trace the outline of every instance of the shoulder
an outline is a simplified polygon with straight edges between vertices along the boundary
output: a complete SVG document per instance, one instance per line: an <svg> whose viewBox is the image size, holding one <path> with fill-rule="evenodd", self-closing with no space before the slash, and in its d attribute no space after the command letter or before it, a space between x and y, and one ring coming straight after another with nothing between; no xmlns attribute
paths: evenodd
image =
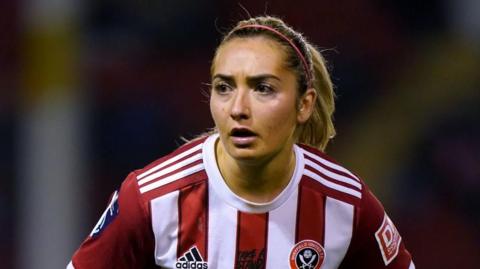
<svg viewBox="0 0 480 269"><path fill-rule="evenodd" d="M357 211L356 214L368 215L372 218L377 219L383 219L384 215L384 209L381 203L372 192L365 182L358 176L340 164L331 157L317 149L304 145L299 145L301 151L304 159L304 167L303 172L306 177L312 179L324 193L328 197L335 199L354 205Z"/></svg>
<svg viewBox="0 0 480 269"><path fill-rule="evenodd" d="M323 152L315 148L300 144L299 147L299 151L302 155L304 164L303 173L306 179L304 184L311 185L317 188L328 197L342 201L356 206L360 206L365 197L366 191L368 189L362 179L340 164Z"/></svg>
<svg viewBox="0 0 480 269"><path fill-rule="evenodd" d="M203 145L207 137L200 137L181 146L172 152L154 161L143 168L134 171L124 184L129 184L138 189L139 194L142 200L146 202L155 198L161 196L189 185L197 183L206 179L203 161Z"/></svg>
<svg viewBox="0 0 480 269"><path fill-rule="evenodd" d="M306 176L306 182L324 194L327 200L334 199L336 205L341 205L335 207L337 217L346 215L352 226L351 242L342 268L360 267L365 268L409 268L411 261L411 256L405 248L400 235L392 221L387 215L383 206L362 179L338 163L332 158L317 149L303 145L299 145L304 159L304 176ZM349 210L337 210L344 207Z"/></svg>

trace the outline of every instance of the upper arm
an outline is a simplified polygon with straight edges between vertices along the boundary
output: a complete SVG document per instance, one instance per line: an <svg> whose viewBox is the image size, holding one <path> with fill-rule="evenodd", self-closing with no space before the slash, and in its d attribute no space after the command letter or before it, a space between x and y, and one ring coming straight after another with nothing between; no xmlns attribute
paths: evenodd
<svg viewBox="0 0 480 269"><path fill-rule="evenodd" d="M95 227L72 257L72 264L76 269L83 268L143 268L152 263L154 259L154 246L150 222L148 215L147 209L143 207L136 184L136 176L132 172L123 183L119 191L114 192L109 202L108 206Z"/></svg>
<svg viewBox="0 0 480 269"><path fill-rule="evenodd" d="M356 212L353 235L352 241L343 263L339 268L367 268L374 269L378 268L399 269L410 269L414 268L410 253L406 250L405 245L396 227L386 213L382 205L370 191L369 189L365 187L363 198L360 206L356 208Z"/></svg>

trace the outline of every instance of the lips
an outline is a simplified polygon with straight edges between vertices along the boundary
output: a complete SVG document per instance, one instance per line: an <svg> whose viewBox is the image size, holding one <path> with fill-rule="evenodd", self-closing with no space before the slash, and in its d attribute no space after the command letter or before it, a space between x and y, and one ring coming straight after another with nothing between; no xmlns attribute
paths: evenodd
<svg viewBox="0 0 480 269"><path fill-rule="evenodd" d="M247 128L233 128L230 133L230 136L239 137L245 137L256 136L256 134L254 132Z"/></svg>
<svg viewBox="0 0 480 269"><path fill-rule="evenodd" d="M257 134L251 130L247 128L233 128L229 134L231 138L233 144L238 147L242 147L242 148L250 146L254 142L257 137Z"/></svg>

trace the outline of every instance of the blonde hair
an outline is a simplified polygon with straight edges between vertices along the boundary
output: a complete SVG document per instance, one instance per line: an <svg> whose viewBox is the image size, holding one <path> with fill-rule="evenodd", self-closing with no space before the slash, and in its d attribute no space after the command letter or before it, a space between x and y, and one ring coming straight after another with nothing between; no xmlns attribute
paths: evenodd
<svg viewBox="0 0 480 269"><path fill-rule="evenodd" d="M334 102L335 97L332 82L326 66L326 62L320 52L302 36L302 34L294 30L279 18L268 16L260 16L241 21L225 35L222 41L218 47L215 54L215 58L219 50L225 43L234 38L246 38L260 36L268 37L280 44L286 54L286 67L293 71L297 75L298 95L297 101L306 92L309 87L315 89L317 96L313 112L309 119L304 123L297 126L296 133L297 142L305 144L319 149L324 151L330 139L335 136L335 130L333 122ZM212 61L211 72L213 72L215 61ZM259 27L246 27L248 26L261 26Z"/></svg>

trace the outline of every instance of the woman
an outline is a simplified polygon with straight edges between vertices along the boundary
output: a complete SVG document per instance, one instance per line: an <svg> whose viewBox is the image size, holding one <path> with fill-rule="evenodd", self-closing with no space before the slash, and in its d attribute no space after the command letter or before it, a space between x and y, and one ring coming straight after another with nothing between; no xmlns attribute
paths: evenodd
<svg viewBox="0 0 480 269"><path fill-rule="evenodd" d="M257 17L238 23L225 37L217 49L211 67L212 87L210 99L210 109L216 127L213 133L186 144L172 153L129 175L118 192L113 193L109 206L90 235L73 256L69 268L323 268L415 268L395 227L379 203L363 182L350 172L332 161L323 152L329 140L335 133L332 121L334 106L334 95L331 81L321 54L299 34L275 17Z"/></svg>

